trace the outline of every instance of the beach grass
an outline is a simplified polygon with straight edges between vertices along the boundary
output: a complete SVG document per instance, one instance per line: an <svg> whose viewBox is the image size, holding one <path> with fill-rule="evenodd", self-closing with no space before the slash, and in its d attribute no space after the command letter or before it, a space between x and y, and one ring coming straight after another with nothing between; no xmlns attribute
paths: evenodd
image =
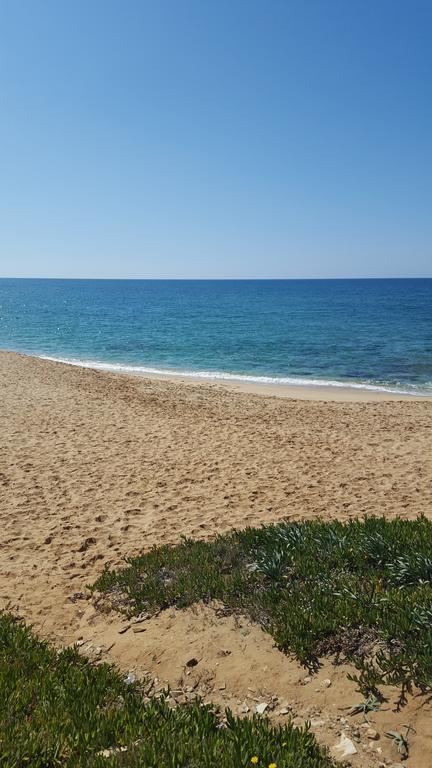
<svg viewBox="0 0 432 768"><path fill-rule="evenodd" d="M314 521L273 525L236 531L207 542L185 539L176 547L162 546L128 560L125 569L105 570L94 586L96 590L108 593L112 606L130 616L146 612L150 614L170 606L183 608L199 601L222 601L227 612L240 612L259 624L272 635L280 649L293 652L302 663L312 668L319 666L319 657L331 654L352 661L358 669L352 677L364 695L379 694L382 685L399 685L402 697L413 685L423 691L431 690L432 684L432 523L423 516L413 521L371 517L346 523Z"/></svg>
<svg viewBox="0 0 432 768"><path fill-rule="evenodd" d="M118 670L106 664L94 665L74 649L57 650L35 637L25 625L9 614L2 614L0 621L0 767L5 768L54 768L61 765L70 768L111 768L115 766L156 768L224 768L275 765L279 768L332 768L333 764L324 750L320 748L307 728L297 728L290 724L273 728L265 718L238 719L228 711L223 714L210 706L203 706L200 700L171 709L164 697L146 702L143 696L145 681L129 683Z"/></svg>
<svg viewBox="0 0 432 768"><path fill-rule="evenodd" d="M358 671L351 676L365 696L379 695L383 684L399 685L403 696L413 684L425 692L432 688L432 523L422 517L412 521L371 518L346 522L287 523L237 531L207 542L184 540L176 547L159 547L128 561L124 569L105 570L94 587L118 610L130 616L156 613L171 605L181 609L199 601L219 601L225 612L240 612L258 623L273 636L281 650L294 652L303 663L314 669L323 655L331 654L352 660ZM289 722L281 728L258 716L241 719L198 700L173 707L169 697L146 698L147 681L132 682L112 665L91 663L74 648L56 649L37 638L23 622L4 612L0 618L0 768L106 767L189 768L268 766L274 764L279 768L332 768L333 762L306 727L299 729Z"/></svg>

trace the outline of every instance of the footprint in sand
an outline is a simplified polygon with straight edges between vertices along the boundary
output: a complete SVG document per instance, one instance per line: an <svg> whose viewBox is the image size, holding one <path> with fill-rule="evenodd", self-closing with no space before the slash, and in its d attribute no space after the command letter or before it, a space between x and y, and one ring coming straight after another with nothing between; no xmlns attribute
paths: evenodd
<svg viewBox="0 0 432 768"><path fill-rule="evenodd" d="M86 552L89 547L95 545L97 542L96 538L92 537L87 537L81 545L78 550L80 552Z"/></svg>

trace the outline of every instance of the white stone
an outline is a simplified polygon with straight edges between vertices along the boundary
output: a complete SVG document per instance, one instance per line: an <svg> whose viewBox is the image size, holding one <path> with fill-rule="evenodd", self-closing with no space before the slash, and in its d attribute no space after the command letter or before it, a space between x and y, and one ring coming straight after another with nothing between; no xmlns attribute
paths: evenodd
<svg viewBox="0 0 432 768"><path fill-rule="evenodd" d="M265 711L267 709L268 705L266 702L262 702L262 703L256 705L256 713L262 715Z"/></svg>
<svg viewBox="0 0 432 768"><path fill-rule="evenodd" d="M347 737L343 732L339 741L331 750L331 755L337 759L343 759L357 753L357 750L352 740Z"/></svg>

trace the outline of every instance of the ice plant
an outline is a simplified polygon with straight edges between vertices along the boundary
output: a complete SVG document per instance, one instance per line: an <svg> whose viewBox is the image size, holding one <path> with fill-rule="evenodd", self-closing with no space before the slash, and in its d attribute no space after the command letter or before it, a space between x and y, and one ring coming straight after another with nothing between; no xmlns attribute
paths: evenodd
<svg viewBox="0 0 432 768"><path fill-rule="evenodd" d="M107 756L110 768L137 768L141 766L167 766L179 768L229 768L248 765L257 768L268 768L268 760L304 768L335 768L333 761L316 742L313 734L290 723L275 727L263 718L238 718L228 709L223 713L213 705L205 705L200 699L170 708L165 695L144 702L142 691L146 683L128 684L123 673L106 664L94 665L74 647L58 650L37 639L25 625L9 614L0 613L0 700L2 704L0 716L0 765L4 768L12 768L25 765L34 768L60 767L65 768L102 768ZM221 716L225 719L223 728L219 728Z"/></svg>
<svg viewBox="0 0 432 768"><path fill-rule="evenodd" d="M129 560L128 566L117 571L105 570L93 588L112 596L113 607L118 610L118 594L124 601L119 608L130 617L144 611L150 615L171 606L182 608L201 601L220 600L228 613L241 612L268 631L282 650L293 652L302 664L314 664L317 658L334 653L351 657L359 672L350 676L366 698L373 694L377 697L381 684L399 686L404 690L413 684L424 692L432 686L432 521L423 517L413 520L396 519L389 521L382 517L369 517L347 523L315 521L269 525L218 536L212 541L185 541L175 547L161 546ZM371 648L377 640L383 648L375 654L362 653L361 648ZM246 755L253 749L261 754L260 763L267 765L265 753L256 741ZM280 761L278 753L273 751L274 759Z"/></svg>

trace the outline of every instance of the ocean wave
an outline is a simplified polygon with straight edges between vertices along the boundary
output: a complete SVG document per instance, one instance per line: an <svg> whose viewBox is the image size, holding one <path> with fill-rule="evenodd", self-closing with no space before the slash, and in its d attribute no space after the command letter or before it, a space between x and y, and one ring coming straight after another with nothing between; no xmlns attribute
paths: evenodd
<svg viewBox="0 0 432 768"><path fill-rule="evenodd" d="M110 362L112 363L74 358L53 357L46 355L38 355L42 359L63 363L75 366L110 372L163 376L176 376L194 379L212 381L216 380L276 386L331 388L363 390L397 395L432 396L432 382L428 382L422 387L415 385L405 388L390 384L374 382L331 380L311 378L272 376L244 374L220 371L190 370L168 369L145 366Z"/></svg>

